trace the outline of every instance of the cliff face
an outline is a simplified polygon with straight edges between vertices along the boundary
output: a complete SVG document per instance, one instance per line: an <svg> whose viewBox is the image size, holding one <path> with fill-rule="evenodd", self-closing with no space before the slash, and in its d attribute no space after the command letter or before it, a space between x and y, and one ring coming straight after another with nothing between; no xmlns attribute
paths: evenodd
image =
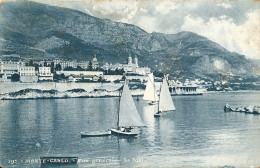
<svg viewBox="0 0 260 168"><path fill-rule="evenodd" d="M128 54L135 55L139 58L139 62L141 66L147 66L153 69L178 76L191 76L211 78L220 74L226 75L231 74L243 76L244 75L252 75L252 66L248 60L243 56L236 53L232 53L215 43L202 36L189 32L182 32L175 34L148 33L138 27L133 25L115 22L105 19L100 19L78 11L31 2L7 2L1 4L0 11L0 55L14 53L19 54L23 57L37 59L47 57L58 57L67 59L86 60L90 60L95 52L100 63L110 62L112 63L119 62L123 63L127 60Z"/></svg>

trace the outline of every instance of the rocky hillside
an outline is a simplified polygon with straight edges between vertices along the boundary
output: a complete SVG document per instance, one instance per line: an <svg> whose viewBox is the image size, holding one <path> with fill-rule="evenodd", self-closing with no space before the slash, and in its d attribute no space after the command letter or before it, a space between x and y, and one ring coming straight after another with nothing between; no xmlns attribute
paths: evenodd
<svg viewBox="0 0 260 168"><path fill-rule="evenodd" d="M213 78L220 74L225 75L231 75L229 74L244 76L253 75L252 69L252 64L243 56L236 53L231 53L219 45L202 36L189 32L182 32L174 34L148 33L140 28L133 25L115 22L105 19L100 19L78 11L69 9L51 6L33 2L5 2L0 7L0 55L16 53L25 58L32 59L40 59L50 57L57 57L69 59L86 60L90 60L93 56L95 52L100 63L111 62L126 62L128 54L136 55L139 59L140 66L148 66L154 70L172 74L174 76Z"/></svg>

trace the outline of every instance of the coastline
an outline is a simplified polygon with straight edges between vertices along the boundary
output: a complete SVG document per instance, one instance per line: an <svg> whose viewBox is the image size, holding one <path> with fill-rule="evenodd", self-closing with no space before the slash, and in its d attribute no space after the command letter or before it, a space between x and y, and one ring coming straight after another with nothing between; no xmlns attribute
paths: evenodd
<svg viewBox="0 0 260 168"><path fill-rule="evenodd" d="M19 100L24 99L22 100L43 99L56 99L79 98L99 98L114 97L118 97L118 91L124 83L63 83L55 82L33 83L16 83L0 83L0 100ZM260 92L259 90L239 90L237 91L207 91L189 94L171 94L171 96L199 96L205 94L212 94L219 93L219 94L232 92L236 93L251 92ZM131 89L131 94L136 97L139 96L143 96L144 92L144 89Z"/></svg>

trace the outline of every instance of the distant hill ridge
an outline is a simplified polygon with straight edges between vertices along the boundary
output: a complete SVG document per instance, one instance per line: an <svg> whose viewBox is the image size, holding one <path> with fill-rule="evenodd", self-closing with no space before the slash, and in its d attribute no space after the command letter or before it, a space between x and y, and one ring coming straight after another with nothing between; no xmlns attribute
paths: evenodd
<svg viewBox="0 0 260 168"><path fill-rule="evenodd" d="M136 26L129 24L114 22L107 19L100 19L79 11L32 2L4 2L0 7L0 54L18 54L25 58L33 58L58 57L67 59L86 60L92 59L95 52L100 63L114 63L118 62L122 63L126 61L129 54L138 57L141 66L148 66L154 70L161 71L165 73L169 73L174 76L196 77L207 78L214 78L220 74L225 75L230 75L249 76L253 75L252 66L251 62L242 55L230 52L216 43L200 35L190 32L180 32L176 34L149 33Z"/></svg>

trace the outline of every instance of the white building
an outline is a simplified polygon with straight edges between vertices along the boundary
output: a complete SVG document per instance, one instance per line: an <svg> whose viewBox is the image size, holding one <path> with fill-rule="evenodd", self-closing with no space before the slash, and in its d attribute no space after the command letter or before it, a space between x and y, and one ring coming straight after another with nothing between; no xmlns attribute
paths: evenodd
<svg viewBox="0 0 260 168"><path fill-rule="evenodd" d="M38 81L38 77L35 70L35 67L31 66L24 66L26 67L21 67L19 71L20 73L20 81L23 82L36 82Z"/></svg>
<svg viewBox="0 0 260 168"><path fill-rule="evenodd" d="M135 55L134 62L133 64L132 59L132 58L130 54L129 53L128 62L127 64L118 64L120 63L114 64L110 64L106 63L103 67L104 70L109 70L107 69L113 70L117 69L121 70L119 69L124 69L125 72L131 74L131 73L133 74L146 75L150 73L150 68L146 67L139 67L138 63L138 59Z"/></svg>
<svg viewBox="0 0 260 168"><path fill-rule="evenodd" d="M63 70L68 67L78 68L77 67L77 62L75 61L61 61L60 63L62 71Z"/></svg>
<svg viewBox="0 0 260 168"><path fill-rule="evenodd" d="M11 76L14 74L19 74L19 71L20 67L24 66L25 64L26 63L22 61L20 56L15 54L11 54L13 55L3 55L0 59L0 74L4 75L3 76L3 80L4 82L11 81Z"/></svg>
<svg viewBox="0 0 260 168"><path fill-rule="evenodd" d="M57 64L61 66L61 70L65 70L64 69L69 67L76 68L79 66L84 69L87 69L89 65L89 61L81 61L71 60L55 59L45 59L47 60L43 60L37 63L42 66L49 66L53 63L55 69ZM96 58L93 58L93 60L96 68L97 66L98 68L98 63Z"/></svg>
<svg viewBox="0 0 260 168"><path fill-rule="evenodd" d="M52 82L53 78L53 73L51 73L51 67L39 67L39 72L38 76L40 81L45 80L51 80Z"/></svg>
<svg viewBox="0 0 260 168"><path fill-rule="evenodd" d="M84 69L87 69L89 65L89 61L79 61L81 62L77 62L77 66L79 66Z"/></svg>

